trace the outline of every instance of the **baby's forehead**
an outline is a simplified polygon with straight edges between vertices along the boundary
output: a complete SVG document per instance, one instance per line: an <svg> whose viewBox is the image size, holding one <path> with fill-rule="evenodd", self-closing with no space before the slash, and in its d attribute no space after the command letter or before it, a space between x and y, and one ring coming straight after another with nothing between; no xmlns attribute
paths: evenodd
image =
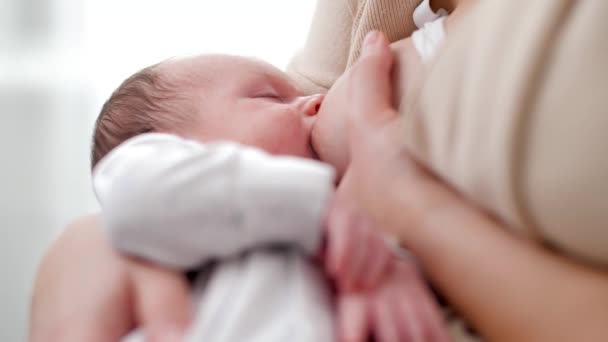
<svg viewBox="0 0 608 342"><path fill-rule="evenodd" d="M225 55L200 55L198 56L191 56L174 58L164 62L159 65L159 71L164 74L180 83L183 81L193 81L210 84L218 82L260 78L261 79L269 79L275 82L279 82L293 86L293 83L287 75L287 74L270 64L259 59L239 56Z"/></svg>

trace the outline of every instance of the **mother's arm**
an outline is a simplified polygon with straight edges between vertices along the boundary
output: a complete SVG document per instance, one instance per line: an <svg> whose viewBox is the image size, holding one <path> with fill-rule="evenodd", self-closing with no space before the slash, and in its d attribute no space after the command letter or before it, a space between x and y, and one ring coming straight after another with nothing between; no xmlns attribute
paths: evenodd
<svg viewBox="0 0 608 342"><path fill-rule="evenodd" d="M79 220L68 226L59 238L50 248L39 267L34 289L30 318L30 341L92 341L116 341L130 331L136 325L144 326L149 337L162 341L179 340L170 335L185 331L190 319L189 289L185 279L181 274L174 273L123 257L113 250L99 228L96 217L90 216Z"/></svg>
<svg viewBox="0 0 608 342"><path fill-rule="evenodd" d="M482 335L490 340L503 341L543 341L576 340L593 341L605 339L608 331L608 272L578 263L544 249L537 245L509 234L503 226L476 208L416 164L402 143L402 134L400 117L390 104L390 55L387 42L381 38L379 43L371 44L358 64L347 77L351 85L347 103L351 113L350 134L352 162L345 177L354 188L355 198L384 226L389 227L418 258L434 283L476 327Z"/></svg>
<svg viewBox="0 0 608 342"><path fill-rule="evenodd" d="M385 217L392 222L394 227L401 227L400 237L420 260L434 282L457 308L462 311L489 340L504 341L599 341L608 336L608 273L575 262L508 233L506 228L466 202L437 181L424 176L427 185L416 192L387 199L388 211L394 213L397 206L407 206L409 196L426 197L425 193L434 192L432 201L428 201L428 209L416 213L415 225L405 222L399 216L389 214ZM401 186L411 187L405 183Z"/></svg>

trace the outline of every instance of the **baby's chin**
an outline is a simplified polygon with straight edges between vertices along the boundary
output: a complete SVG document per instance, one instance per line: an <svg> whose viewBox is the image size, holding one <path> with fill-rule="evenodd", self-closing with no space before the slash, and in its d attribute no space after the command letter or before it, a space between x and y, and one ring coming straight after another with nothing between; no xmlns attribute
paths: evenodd
<svg viewBox="0 0 608 342"><path fill-rule="evenodd" d="M324 146L323 142L322 129L318 129L318 125L314 124L312 128L310 133L309 144L309 148L315 159L324 161L323 158L323 146Z"/></svg>
<svg viewBox="0 0 608 342"><path fill-rule="evenodd" d="M309 144L308 145L308 154L310 159L320 160L320 158L313 145L311 140Z"/></svg>

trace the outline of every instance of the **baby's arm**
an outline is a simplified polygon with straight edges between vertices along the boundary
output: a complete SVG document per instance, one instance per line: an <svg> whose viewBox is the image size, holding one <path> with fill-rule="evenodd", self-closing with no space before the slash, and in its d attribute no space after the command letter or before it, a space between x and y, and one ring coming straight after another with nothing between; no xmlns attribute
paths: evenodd
<svg viewBox="0 0 608 342"><path fill-rule="evenodd" d="M317 252L321 238L321 225L333 188L334 172L331 167L316 161L298 158L271 156L259 150L228 142L202 144L166 134L146 134L130 140L117 148L102 160L94 172L94 187L102 209L102 223L115 246L124 252L169 266L184 269L193 268L211 259L235 254L250 248L269 243L293 243L309 253Z"/></svg>

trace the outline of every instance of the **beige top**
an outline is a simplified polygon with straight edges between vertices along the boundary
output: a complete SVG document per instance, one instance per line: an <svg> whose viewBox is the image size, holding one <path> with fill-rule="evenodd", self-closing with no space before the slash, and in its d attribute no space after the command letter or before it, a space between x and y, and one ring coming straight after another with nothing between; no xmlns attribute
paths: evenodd
<svg viewBox="0 0 608 342"><path fill-rule="evenodd" d="M608 39L604 36L608 29L608 0L550 0L522 1L482 0L449 36L445 44L416 87L403 98L400 110L406 122L407 130L404 137L412 153L456 189L506 223L512 230L571 257L604 267L608 266L608 109ZM288 71L306 93L324 92L358 56L362 39L369 30L377 29L385 32L392 42L406 37L413 31L412 12L419 0L319 0L308 41L289 66ZM450 322L454 340L463 341L469 339L459 323Z"/></svg>
<svg viewBox="0 0 608 342"><path fill-rule="evenodd" d="M466 19L447 37L447 41L416 90L404 95L401 111L407 123L405 138L412 152L458 190L508 224L514 230L577 258L591 262L608 265L608 125L606 88L608 51L608 22L600 18L608 16L608 1L542 0L527 2L523 7L519 1L485 0L479 2ZM384 31L392 42L407 37L414 29L412 14L420 0L319 0L308 39L304 47L294 58L287 70L306 93L326 91L348 66L356 60L365 34L372 29ZM517 25L512 25L512 18L518 18Z"/></svg>
<svg viewBox="0 0 608 342"><path fill-rule="evenodd" d="M295 80L303 92L308 94L317 93L325 93L339 76L358 58L365 35L372 30L378 30L385 33L391 42L409 37L414 30L413 14L414 10L421 0L318 0L308 37L304 46L293 58L287 69L288 74Z"/></svg>
<svg viewBox="0 0 608 342"><path fill-rule="evenodd" d="M402 110L408 125L406 140L414 153L453 186L504 221L513 229L567 255L592 263L608 266L608 98L606 91L608 76L608 39L604 36L608 29L608 2L603 0L540 0L527 2L525 7L518 1L486 0L479 2L465 22L452 33L421 86L420 91L406 99ZM517 25L512 25L512 18L517 18Z"/></svg>

